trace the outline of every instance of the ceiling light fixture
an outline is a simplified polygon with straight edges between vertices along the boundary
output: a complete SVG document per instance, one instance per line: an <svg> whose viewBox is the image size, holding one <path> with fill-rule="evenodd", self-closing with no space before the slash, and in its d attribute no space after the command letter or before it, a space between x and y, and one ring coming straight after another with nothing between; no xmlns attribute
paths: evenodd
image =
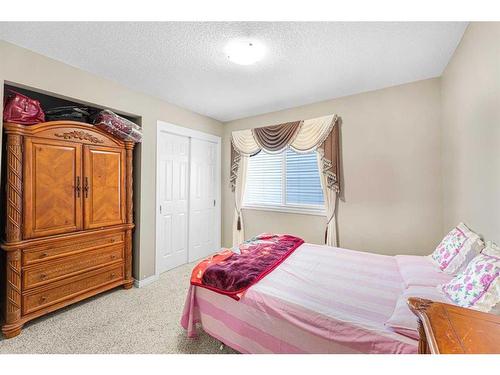
<svg viewBox="0 0 500 375"><path fill-rule="evenodd" d="M228 43L225 48L225 52L229 60L237 64L242 65L250 65L255 63L263 58L265 54L266 50L264 46L260 43L255 41L241 40L233 40Z"/></svg>

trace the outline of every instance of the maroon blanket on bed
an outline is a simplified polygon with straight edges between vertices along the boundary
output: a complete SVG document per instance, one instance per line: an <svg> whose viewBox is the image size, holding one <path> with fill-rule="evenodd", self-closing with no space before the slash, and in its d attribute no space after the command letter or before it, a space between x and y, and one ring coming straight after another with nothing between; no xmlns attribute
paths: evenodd
<svg viewBox="0 0 500 375"><path fill-rule="evenodd" d="M226 249L201 262L194 268L191 279L191 284L206 288L239 300L244 291L267 275L281 263L297 248L305 242L301 239L290 235L282 235L262 234L245 242L239 246L240 254L231 251Z"/></svg>

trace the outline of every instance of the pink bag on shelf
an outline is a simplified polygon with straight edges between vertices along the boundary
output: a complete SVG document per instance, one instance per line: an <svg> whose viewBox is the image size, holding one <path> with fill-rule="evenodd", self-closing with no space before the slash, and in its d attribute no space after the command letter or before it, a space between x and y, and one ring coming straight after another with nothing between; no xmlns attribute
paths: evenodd
<svg viewBox="0 0 500 375"><path fill-rule="evenodd" d="M142 141L142 129L136 124L120 116L109 110L103 110L97 114L94 124L98 128L107 132L113 135L122 140L128 141L132 141L138 143Z"/></svg>
<svg viewBox="0 0 500 375"><path fill-rule="evenodd" d="M29 125L45 122L45 115L39 101L28 97L12 90L7 90L4 100L3 121Z"/></svg>

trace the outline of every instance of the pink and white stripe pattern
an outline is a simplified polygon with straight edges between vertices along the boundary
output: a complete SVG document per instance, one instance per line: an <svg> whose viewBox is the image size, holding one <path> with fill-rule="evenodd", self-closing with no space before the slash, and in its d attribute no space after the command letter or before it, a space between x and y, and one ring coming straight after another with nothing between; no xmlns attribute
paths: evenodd
<svg viewBox="0 0 500 375"><path fill-rule="evenodd" d="M245 353L416 353L417 341L396 333L384 325L392 314L397 301L405 288L394 257L366 253L319 245L303 244L289 258L257 284L251 287L238 301L202 288L190 287L181 323L191 337L195 335L195 325L199 322L205 331L238 351Z"/></svg>

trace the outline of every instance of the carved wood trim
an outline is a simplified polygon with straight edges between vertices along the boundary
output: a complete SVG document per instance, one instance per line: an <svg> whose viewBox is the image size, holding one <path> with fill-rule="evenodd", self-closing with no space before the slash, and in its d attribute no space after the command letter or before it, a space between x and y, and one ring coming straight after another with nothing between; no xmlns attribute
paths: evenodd
<svg viewBox="0 0 500 375"><path fill-rule="evenodd" d="M126 223L130 224L133 223L133 150L134 144L127 142L126 145ZM125 280L132 280L132 230L126 230L125 251Z"/></svg>
<svg viewBox="0 0 500 375"><path fill-rule="evenodd" d="M93 135L87 132L75 130L73 131L61 133L54 133L55 136L58 137L68 140L74 138L76 139L89 141L93 143L99 144L100 143L104 143L104 140L100 139Z"/></svg>
<svg viewBox="0 0 500 375"><path fill-rule="evenodd" d="M424 327L422 322L420 318L417 318L419 338L418 351L419 354L429 354L429 350L427 341Z"/></svg>
<svg viewBox="0 0 500 375"><path fill-rule="evenodd" d="M414 313L419 312L425 312L433 303L433 301L427 299L414 297L415 298L411 298L408 300L408 304L410 308Z"/></svg>
<svg viewBox="0 0 500 375"><path fill-rule="evenodd" d="M7 252L7 263L6 276L7 280L6 289L6 324L13 324L21 318L21 250Z"/></svg>
<svg viewBox="0 0 500 375"><path fill-rule="evenodd" d="M23 166L22 149L22 138L20 135L12 134L8 134L7 139L7 166L6 189L7 204L6 211L6 238L7 242L15 242L21 240L22 226L22 208L23 204L22 199Z"/></svg>
<svg viewBox="0 0 500 375"><path fill-rule="evenodd" d="M128 147L127 146L126 153L126 223L133 223L133 149Z"/></svg>
<svg viewBox="0 0 500 375"><path fill-rule="evenodd" d="M419 338L418 351L419 354L430 354L432 351L431 346L437 348L433 343L433 337L428 337L428 333L426 330L424 322L428 325L430 324L428 321L426 314L428 310L434 303L432 300L421 298L416 297L412 297L408 299L407 303L411 311L415 314L417 318Z"/></svg>
<svg viewBox="0 0 500 375"><path fill-rule="evenodd" d="M114 147L125 148L126 142L115 137L91 124L72 121L52 121L28 126L14 123L4 122L3 127L6 134L15 134L23 136L38 137L47 139L64 139L69 140L73 139L85 143L106 145L110 147ZM88 133L98 141L93 143L92 138L88 138L83 134L72 134L73 132L84 133Z"/></svg>
<svg viewBox="0 0 500 375"><path fill-rule="evenodd" d="M126 231L125 250L125 280L131 280L132 278L132 233L131 229Z"/></svg>

